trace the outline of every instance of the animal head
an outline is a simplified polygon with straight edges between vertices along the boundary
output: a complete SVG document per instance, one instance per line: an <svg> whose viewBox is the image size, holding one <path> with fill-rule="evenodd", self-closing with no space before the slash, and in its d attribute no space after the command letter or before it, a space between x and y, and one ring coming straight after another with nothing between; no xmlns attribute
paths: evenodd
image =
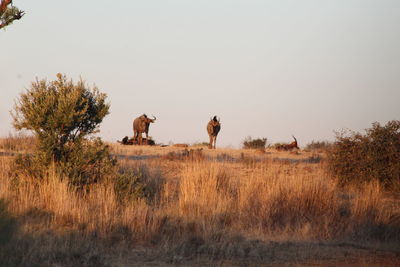
<svg viewBox="0 0 400 267"><path fill-rule="evenodd" d="M212 118L210 118L207 129L210 135L216 136L220 130L221 126L220 119L215 116Z"/></svg>
<svg viewBox="0 0 400 267"><path fill-rule="evenodd" d="M210 123L214 126L218 126L218 125L220 126L221 125L220 120L221 119L216 117L218 116L214 116L213 118L210 118Z"/></svg>
<svg viewBox="0 0 400 267"><path fill-rule="evenodd" d="M156 117L153 115L152 114L153 119L148 118L146 114L143 114L143 115L138 118L140 118L142 122L147 123L145 124L154 123L156 121Z"/></svg>
<svg viewBox="0 0 400 267"><path fill-rule="evenodd" d="M289 150L294 149L294 148L299 149L297 141L297 140L292 134L292 138L293 137L295 141L294 141L291 143L287 145Z"/></svg>

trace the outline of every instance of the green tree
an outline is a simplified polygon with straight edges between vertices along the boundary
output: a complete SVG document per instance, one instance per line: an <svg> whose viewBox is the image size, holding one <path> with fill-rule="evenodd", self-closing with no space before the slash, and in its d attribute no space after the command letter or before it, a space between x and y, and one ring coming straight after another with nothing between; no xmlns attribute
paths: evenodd
<svg viewBox="0 0 400 267"><path fill-rule="evenodd" d="M12 5L12 0L0 0L0 29L5 27L12 23L13 21L21 19L23 15L24 17L25 12L20 10L16 7Z"/></svg>
<svg viewBox="0 0 400 267"><path fill-rule="evenodd" d="M27 91L21 94L19 99L16 103L12 113L14 127L18 130L26 129L32 131L38 140L38 152L33 156L28 156L19 160L19 165L32 166L27 172L41 175L38 167L48 166L52 162L56 163L60 170L70 178L73 183L78 185L96 182L101 175L113 165L113 160L110 155L108 148L98 139L94 141L89 140L90 135L98 131L98 126L109 112L109 105L105 102L106 94L100 93L97 87L88 88L82 79L75 84L72 80L68 80L65 75L57 74L57 79L50 82L43 80L36 80Z"/></svg>

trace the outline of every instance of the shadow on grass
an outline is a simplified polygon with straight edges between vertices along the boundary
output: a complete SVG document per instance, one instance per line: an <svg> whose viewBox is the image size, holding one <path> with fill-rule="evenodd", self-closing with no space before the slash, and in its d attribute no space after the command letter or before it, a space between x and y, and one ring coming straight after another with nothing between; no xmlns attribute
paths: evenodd
<svg viewBox="0 0 400 267"><path fill-rule="evenodd" d="M124 159L127 160L148 160L161 158L161 156L159 155L128 155L116 154L112 154L112 156L113 156L120 160Z"/></svg>
<svg viewBox="0 0 400 267"><path fill-rule="evenodd" d="M30 210L14 220L3 207L1 214L1 231L2 243L0 247L0 266L139 266L172 265L180 264L184 265L209 266L224 264L236 266L251 265L288 265L292 264L303 265L315 264L330 265L344 264L379 265L383 263L395 266L400 263L399 247L383 250L372 246L370 242L344 241L290 241L266 241L230 234L221 227L221 231L216 233L202 234L201 226L193 222L189 223L182 220L163 219L149 241L145 241L138 233L133 232L131 226L120 224L112 225L107 233L101 234L95 231L87 231L84 224L76 228L68 227L52 230L49 226L55 214L36 208ZM386 233L398 231L398 227L385 226L389 229L379 229ZM5 240L3 233L11 233ZM17 228L17 224L29 226ZM24 233L23 228L30 230ZM1 206L6 207L3 201Z"/></svg>

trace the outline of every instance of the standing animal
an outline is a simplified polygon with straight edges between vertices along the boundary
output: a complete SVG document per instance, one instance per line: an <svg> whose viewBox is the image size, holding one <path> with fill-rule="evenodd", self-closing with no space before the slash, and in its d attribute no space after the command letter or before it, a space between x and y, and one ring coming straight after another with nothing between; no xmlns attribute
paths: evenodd
<svg viewBox="0 0 400 267"><path fill-rule="evenodd" d="M215 116L208 122L207 127L207 131L210 139L209 148L216 148L216 139L219 132L221 128L220 119L217 119L217 116Z"/></svg>
<svg viewBox="0 0 400 267"><path fill-rule="evenodd" d="M286 151L295 149L299 149L297 141L297 140L292 134L292 138L293 137L295 141L291 142L293 143L288 144L284 144L280 145L277 147L275 148L279 151L283 151L282 150Z"/></svg>
<svg viewBox="0 0 400 267"><path fill-rule="evenodd" d="M133 123L133 127L134 135L133 139L136 140L139 145L142 145L142 133L145 133L146 135L146 144L148 139L148 135L149 127L150 123L154 123L157 117L153 116L153 119L148 118L146 114L144 114L134 120Z"/></svg>

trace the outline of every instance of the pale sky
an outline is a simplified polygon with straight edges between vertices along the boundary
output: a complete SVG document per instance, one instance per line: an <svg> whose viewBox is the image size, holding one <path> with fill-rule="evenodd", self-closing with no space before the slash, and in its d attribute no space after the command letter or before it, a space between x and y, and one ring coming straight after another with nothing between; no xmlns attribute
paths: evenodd
<svg viewBox="0 0 400 267"><path fill-rule="evenodd" d="M58 71L77 81L80 76L90 85L96 84L107 96L112 108L100 127L100 135L104 140L113 142L127 135L132 136L132 119L144 113L157 116L157 121L150 126L150 135L158 142L190 143L208 141L206 125L211 116L217 115L221 118L222 128L216 145L238 147L247 136L268 138L268 143L292 141L291 134L295 135L301 147L314 140L334 140L334 131L347 128L358 131L369 128L374 121L382 123L400 118L400 0L275 0L197 0L142 0L96 1L14 0L14 4L26 12L25 16L5 30L0 30L0 138L14 132L9 112L13 107L14 101L36 78L54 80Z"/></svg>

